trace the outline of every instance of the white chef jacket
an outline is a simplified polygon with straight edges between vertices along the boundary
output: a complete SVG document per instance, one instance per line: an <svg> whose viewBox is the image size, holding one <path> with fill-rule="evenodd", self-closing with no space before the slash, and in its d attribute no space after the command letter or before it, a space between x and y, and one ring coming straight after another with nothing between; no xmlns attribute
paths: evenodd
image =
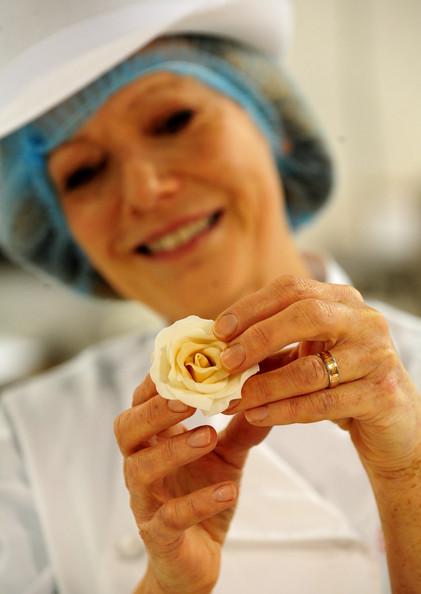
<svg viewBox="0 0 421 594"><path fill-rule="evenodd" d="M8 594L130 594L143 575L146 564L146 554L129 507L122 471L122 460L113 435L113 419L130 405L133 391L149 370L154 335L125 336L90 348L70 362L4 394L0 401L0 593ZM274 428L266 442L253 449L246 467L237 511L224 548L221 575L214 592L218 594L255 594L258 590L264 594L378 594L387 592L379 520L368 481L347 433L330 422ZM374 303L386 315L397 347L414 381L421 387L421 320L380 303ZM222 415L204 419L197 413L188 424L193 425L214 423L218 429L229 420ZM344 279L332 263L328 281L339 282Z"/></svg>

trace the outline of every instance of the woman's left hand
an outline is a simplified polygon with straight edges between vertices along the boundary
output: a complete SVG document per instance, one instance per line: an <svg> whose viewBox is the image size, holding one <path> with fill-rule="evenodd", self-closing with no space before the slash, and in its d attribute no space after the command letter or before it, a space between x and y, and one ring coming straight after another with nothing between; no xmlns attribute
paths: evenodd
<svg viewBox="0 0 421 594"><path fill-rule="evenodd" d="M230 343L233 349L226 350L222 360L227 369L237 372L247 369L257 362L261 363L261 372L247 381L242 390L242 399L233 403L227 412L232 413L243 411L249 423L260 427L331 420L350 432L351 438L368 473L373 476L392 477L420 462L421 456L421 397L404 368L394 347L385 318L377 311L366 304L358 291L349 286L328 284L287 275L280 277L263 289L239 301L220 315L215 324L215 334ZM329 376L324 363L317 353L328 350L336 358L341 383L336 387L329 388ZM231 333L223 331L223 321L231 322ZM296 343L294 348L283 348Z"/></svg>

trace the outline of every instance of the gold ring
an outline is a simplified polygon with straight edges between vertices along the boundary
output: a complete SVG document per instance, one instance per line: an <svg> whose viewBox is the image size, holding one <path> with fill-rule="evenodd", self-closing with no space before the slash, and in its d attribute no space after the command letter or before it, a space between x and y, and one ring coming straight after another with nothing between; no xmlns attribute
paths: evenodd
<svg viewBox="0 0 421 594"><path fill-rule="evenodd" d="M323 362L325 367L328 374L329 382L329 388L334 388L339 385L340 381L338 366L335 358L330 351L325 351L316 354Z"/></svg>

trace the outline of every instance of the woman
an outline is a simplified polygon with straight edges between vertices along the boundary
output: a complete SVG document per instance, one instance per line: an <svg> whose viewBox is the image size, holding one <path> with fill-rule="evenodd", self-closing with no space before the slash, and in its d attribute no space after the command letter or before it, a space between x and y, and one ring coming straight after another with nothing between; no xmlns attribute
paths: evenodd
<svg viewBox="0 0 421 594"><path fill-rule="evenodd" d="M145 303L169 323L193 313L216 321L215 334L230 344L223 358L225 368L236 373L260 362L262 372L245 383L241 399L228 409L233 418L218 436L213 424L198 419L199 428L186 429L194 409L160 398L148 374L153 336L136 336L90 350L73 362L5 395L2 404L3 467L1 489L4 538L3 590L9 592L122 592L185 593L255 591L265 574L264 592L330 592L381 591L369 551L338 507L322 497L264 444L250 454L234 531L243 536L222 549L239 495L240 481L249 451L266 438L272 426L332 420L349 434L376 496L385 538L391 582L395 593L419 591L420 519L421 404L419 393L395 350L384 315L366 304L354 288L332 282L332 274L318 278L311 261L298 252L292 231L322 204L330 189L331 173L323 145L285 76L264 53L232 39L205 35L203 22L185 33L157 38L75 94L6 135L2 141L1 243L15 260L54 275L72 287L94 295L111 294ZM355 467L345 434L325 423L313 435L314 443L298 446L302 462L318 449L317 438L336 448L336 480L349 480L347 464ZM417 320L411 337L404 336L405 324L391 311L391 322L400 333L402 349L417 341L421 331ZM121 466L109 423L115 416L114 429L124 460L124 476L130 499L130 509L122 487ZM284 435L294 444L292 434L273 431L269 443L282 454ZM139 531L148 555L138 558L138 549L124 536ZM317 476L326 472L324 460L309 461ZM128 403L128 389L145 376ZM239 2L217 10L244 10ZM323 493L323 483L312 482Z"/></svg>

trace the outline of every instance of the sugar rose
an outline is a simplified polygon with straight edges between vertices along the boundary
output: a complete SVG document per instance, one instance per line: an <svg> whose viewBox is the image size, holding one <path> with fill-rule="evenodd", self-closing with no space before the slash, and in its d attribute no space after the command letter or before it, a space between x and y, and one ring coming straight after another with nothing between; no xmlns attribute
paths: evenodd
<svg viewBox="0 0 421 594"><path fill-rule="evenodd" d="M240 374L230 374L222 368L220 356L227 344L217 339L213 333L213 321L203 319L197 316L189 316L162 330L156 337L151 369L150 374L159 394L163 397L169 399L177 399L190 406L199 409L207 416L219 413L226 409L232 399L241 398L241 388L248 378L258 372L260 366L256 365Z"/></svg>

